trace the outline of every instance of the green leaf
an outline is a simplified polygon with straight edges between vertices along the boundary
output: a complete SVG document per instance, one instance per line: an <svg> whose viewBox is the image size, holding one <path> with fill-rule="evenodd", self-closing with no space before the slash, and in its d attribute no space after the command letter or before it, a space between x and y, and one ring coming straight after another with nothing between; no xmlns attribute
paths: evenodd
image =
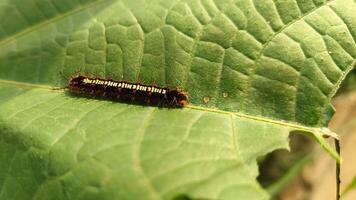
<svg viewBox="0 0 356 200"><path fill-rule="evenodd" d="M255 179L258 174L256 159L278 148L288 148L288 133L299 132L314 137L335 159L340 158L322 137L333 134L324 128L333 113L330 101L343 79L356 62L355 26L356 3L352 0L308 1L303 0L269 1L237 0L233 1L157 0L84 0L40 1L0 0L0 23L0 199L171 199L184 197L210 199L268 199L268 195L259 185ZM66 86L68 78L78 73L134 82L141 81L147 84L156 83L161 86L179 87L189 92L190 106L183 109L163 109L75 97L60 89Z"/></svg>

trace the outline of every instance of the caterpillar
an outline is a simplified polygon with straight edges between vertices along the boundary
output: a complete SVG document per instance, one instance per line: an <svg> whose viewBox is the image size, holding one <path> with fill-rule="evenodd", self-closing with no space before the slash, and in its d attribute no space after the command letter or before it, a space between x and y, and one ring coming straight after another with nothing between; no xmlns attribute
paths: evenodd
<svg viewBox="0 0 356 200"><path fill-rule="evenodd" d="M159 87L151 85L146 85L139 83L132 83L125 81L115 81L111 79L93 78L80 75L71 78L67 87L71 93L78 94L83 96L106 99L109 100L129 103L162 107L169 107L171 108L182 107L188 104L188 93L177 89L172 89L164 87Z"/></svg>

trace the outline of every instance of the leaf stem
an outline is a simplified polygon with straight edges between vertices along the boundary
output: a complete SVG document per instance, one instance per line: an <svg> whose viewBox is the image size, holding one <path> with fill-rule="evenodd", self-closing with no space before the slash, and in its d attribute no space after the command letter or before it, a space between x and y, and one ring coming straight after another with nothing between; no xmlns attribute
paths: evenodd
<svg viewBox="0 0 356 200"><path fill-rule="evenodd" d="M340 185L341 181L340 174L340 162L336 162L336 200L340 200L341 195L340 192ZM335 147L336 150L339 155L341 156L340 147L340 140L334 139Z"/></svg>

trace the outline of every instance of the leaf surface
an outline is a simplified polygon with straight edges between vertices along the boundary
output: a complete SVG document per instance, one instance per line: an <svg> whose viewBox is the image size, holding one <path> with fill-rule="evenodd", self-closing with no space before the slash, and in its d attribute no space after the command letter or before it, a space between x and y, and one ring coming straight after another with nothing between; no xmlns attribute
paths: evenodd
<svg viewBox="0 0 356 200"><path fill-rule="evenodd" d="M333 113L329 102L343 79L354 65L356 53L355 35L356 5L353 0L308 1L296 0L280 1L228 0L177 1L110 0L48 1L32 0L28 1L0 0L0 15L0 28L0 199L171 199L184 195L194 198L227 199L269 199L266 193L255 180L258 173L256 159L277 148L288 148L288 133L295 131L312 136L334 157L338 159L338 155L328 146L322 136L330 133L324 128ZM163 109L73 97L63 90L54 89L65 87L69 77L79 73L88 75L149 84L156 83L160 86L179 87L189 92L190 106L183 109Z"/></svg>

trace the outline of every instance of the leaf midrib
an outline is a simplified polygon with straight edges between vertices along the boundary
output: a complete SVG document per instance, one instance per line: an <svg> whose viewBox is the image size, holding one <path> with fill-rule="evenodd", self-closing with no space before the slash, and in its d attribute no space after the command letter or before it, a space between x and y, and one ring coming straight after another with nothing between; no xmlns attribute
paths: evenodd
<svg viewBox="0 0 356 200"><path fill-rule="evenodd" d="M272 124L284 126L293 129L308 132L315 132L316 127L310 127L300 124L296 122L291 122L282 120L278 120L264 117L260 116L255 116L247 114L240 112L233 112L215 109L211 108L202 107L200 106L189 105L185 107L194 110L202 111L211 113L215 113L229 115L234 115L234 116L253 120L270 123ZM13 81L12 81L0 79L0 85L6 85L21 88L40 89L49 91L54 92L59 92L61 93L66 91L66 89L65 88L55 87L48 85L35 84Z"/></svg>

